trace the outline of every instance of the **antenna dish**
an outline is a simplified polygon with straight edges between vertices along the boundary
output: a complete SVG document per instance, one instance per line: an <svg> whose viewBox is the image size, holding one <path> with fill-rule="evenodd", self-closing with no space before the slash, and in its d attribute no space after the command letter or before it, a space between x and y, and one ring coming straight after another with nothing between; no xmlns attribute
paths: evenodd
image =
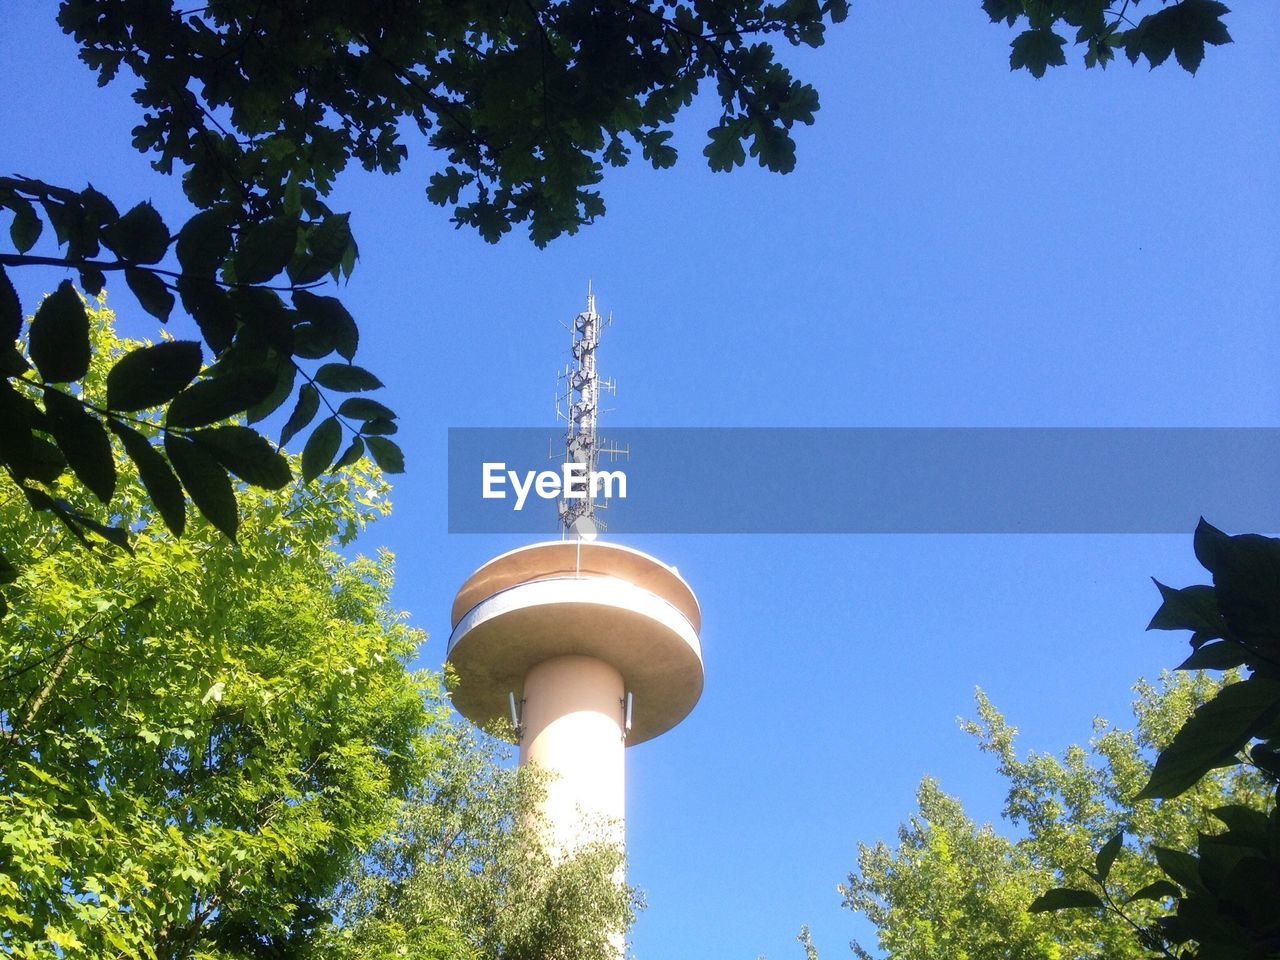
<svg viewBox="0 0 1280 960"><path fill-rule="evenodd" d="M598 534L598 525L591 517L584 515L575 518L569 528L569 532L574 538L588 542L594 541Z"/></svg>

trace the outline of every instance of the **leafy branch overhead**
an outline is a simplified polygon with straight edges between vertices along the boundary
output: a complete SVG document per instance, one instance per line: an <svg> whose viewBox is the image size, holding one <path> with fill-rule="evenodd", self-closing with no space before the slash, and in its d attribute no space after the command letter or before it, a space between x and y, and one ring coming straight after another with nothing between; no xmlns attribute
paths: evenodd
<svg viewBox="0 0 1280 960"><path fill-rule="evenodd" d="M1222 18L1231 11L1217 0L1159 0L1162 8L1139 17L1140 0L1055 0L983 0L982 6L993 22L1026 26L1011 42L1010 64L1012 69L1026 69L1038 78L1044 76L1048 67L1066 65L1065 48L1069 41L1084 48L1085 67L1106 67L1121 50L1132 65L1144 57L1152 69L1163 64L1172 54L1181 67L1194 75L1204 58L1206 45L1222 45L1232 42ZM1150 0L1143 9L1156 5Z"/></svg>
<svg viewBox="0 0 1280 960"><path fill-rule="evenodd" d="M1163 600L1148 629L1189 631L1192 652L1178 670L1248 670L1246 678L1231 675L1215 696L1195 709L1159 753L1147 783L1133 798L1138 801L1171 800L1189 791L1216 769L1246 764L1263 777L1273 793L1270 811L1232 802L1211 811L1224 829L1199 833L1196 852L1157 846L1152 851L1165 876L1124 897L1108 880L1110 868L1124 840L1117 834L1097 854L1094 870L1084 870L1093 888L1056 888L1039 897L1030 908L1034 913L1076 908L1110 911L1127 920L1127 905L1142 899L1172 901L1174 911L1149 927L1134 927L1146 948L1176 960L1210 960L1221 957L1265 958L1280 955L1280 815L1275 799L1280 798L1280 540L1253 534L1229 536L1201 519L1194 537L1195 556L1212 576L1213 583L1175 589L1156 582Z"/></svg>
<svg viewBox="0 0 1280 960"><path fill-rule="evenodd" d="M152 206L143 202L123 215L92 187L78 193L21 178L0 178L0 205L15 213L11 234L19 254L0 256L0 462L34 508L51 511L81 540L90 532L127 548L127 533L100 522L56 493L57 479L68 471L103 504L110 506L116 484L111 437L127 452L166 525L177 535L186 527L186 495L215 526L234 539L238 523L231 476L265 489L277 489L292 480L288 461L256 428L229 421L242 417L253 425L274 413L303 382L281 444L308 427L324 405L330 413L304 446L303 480L369 454L390 473L403 469L403 457L386 435L395 432L396 413L383 404L361 397L338 402L330 394L364 392L383 386L374 375L352 363L358 342L355 323L339 301L308 289L320 277L348 272L356 254L343 214L306 222L297 214L239 227L223 207L196 214L174 237ZM121 272L142 306L164 322L179 299L194 318L205 341L175 340L138 348L113 361L99 390L88 383L96 352L87 305L68 279L40 303L25 331L22 306L4 265L20 264L48 221L53 227L61 257L40 258L76 270L86 291L100 293L106 273ZM336 355L344 359L310 368L308 362ZM162 266L173 248L177 270ZM344 433L352 434L344 453L338 456ZM284 286L268 286L284 273ZM205 367L206 347L214 362Z"/></svg>

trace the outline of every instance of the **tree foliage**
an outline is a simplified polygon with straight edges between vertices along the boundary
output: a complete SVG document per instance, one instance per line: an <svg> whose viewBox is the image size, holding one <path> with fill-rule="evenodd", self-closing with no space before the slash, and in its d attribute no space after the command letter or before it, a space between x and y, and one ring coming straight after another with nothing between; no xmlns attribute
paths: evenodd
<svg viewBox="0 0 1280 960"><path fill-rule="evenodd" d="M544 788L537 769L526 767L513 770L500 764L491 738L481 743L471 728L447 721L433 724L431 739L440 762L413 791L394 829L357 865L332 900L331 908L340 922L330 926L317 941L317 955L345 960L372 960L393 955L432 960L614 960L641 901L637 892L622 882L623 854L605 835L564 858L552 857L544 846L537 810Z"/></svg>
<svg viewBox="0 0 1280 960"><path fill-rule="evenodd" d="M67 475L45 481L71 520L62 534L40 523L13 489L0 496L0 523L6 555L20 557L0 635L0 950L15 957L276 957L292 949L323 916L321 903L351 861L389 827L400 800L430 765L424 726L447 707L424 699L432 681L405 668L423 637L389 607L391 557L344 559L334 548L388 508L385 482L366 460L311 487L240 492L250 536L235 546L211 525L192 518L180 540L148 521L153 508L148 486L119 451L105 447L114 487L112 512L119 527L138 528L131 551L73 549L75 533L103 512ZM105 309L84 306L73 291L91 346L78 400L97 406L121 388L120 365L142 353L184 349L172 341L151 347L114 340ZM127 428L148 450L159 425L133 421Z"/></svg>
<svg viewBox="0 0 1280 960"><path fill-rule="evenodd" d="M993 22L1024 27L1011 42L1010 65L1013 70L1025 69L1038 78L1043 77L1049 67L1065 65L1068 39L1083 50L1083 61L1088 68L1107 66L1120 50L1133 65L1144 57L1152 69L1164 63L1172 53L1180 67L1194 75L1204 58L1206 45L1221 45L1232 42L1223 18L1231 11L1217 0L1160 0L1161 8L1138 17L1139 0L983 0L982 6Z"/></svg>
<svg viewBox="0 0 1280 960"><path fill-rule="evenodd" d="M1140 896L1108 874L1107 846L1096 854L1096 869L1085 873L1092 886L1064 888L1056 900L1038 900L1032 908L1043 912L1084 905L1133 923L1141 941L1164 956L1181 960L1267 959L1280 956L1280 800L1280 540L1253 534L1229 536L1201 520L1194 537L1195 554L1214 582L1175 590L1157 582L1163 601L1148 629L1189 630L1192 653L1178 670L1248 670L1247 678L1231 675L1214 697L1199 706L1178 726L1163 749L1137 799L1163 798L1163 806L1199 788L1219 768L1256 770L1273 794L1264 808L1232 802L1210 811L1217 825L1205 824L1188 844L1154 846L1152 851L1165 875L1158 883L1160 898L1172 897L1173 910L1145 927L1133 921L1121 898ZM1063 895L1073 894L1079 902L1066 904ZM1096 902L1086 904L1081 895L1090 894ZM1121 833L1109 843L1123 843Z"/></svg>
<svg viewBox="0 0 1280 960"><path fill-rule="evenodd" d="M1267 787L1258 773L1236 769L1212 775L1178 798L1161 803L1133 799L1150 776L1152 755L1168 744L1181 724L1222 686L1205 676L1164 677L1159 685L1138 684L1134 728L1126 731L1099 721L1089 747L1070 746L1060 757L1047 754L1018 755L1014 730L982 693L978 695L978 720L964 724L983 750L995 756L1007 789L1004 815L1017 832L1016 839L969 819L960 803L927 778L917 792L919 811L900 828L897 848L881 843L860 846L859 867L841 888L845 904L876 924L881 951L891 959L998 956L1031 960L1092 956L1135 958L1150 955L1130 924L1147 925L1163 914L1172 891L1164 881L1156 848L1187 849L1212 818L1211 811L1227 805L1261 811L1267 803ZM1097 909L1103 905L1096 892L1080 888L1088 873L1108 874L1112 883L1140 896L1125 907L1129 919ZM1040 916L1027 910L1037 896L1065 911ZM870 957L866 948L854 945L857 956ZM1114 840L1122 830L1129 842Z"/></svg>

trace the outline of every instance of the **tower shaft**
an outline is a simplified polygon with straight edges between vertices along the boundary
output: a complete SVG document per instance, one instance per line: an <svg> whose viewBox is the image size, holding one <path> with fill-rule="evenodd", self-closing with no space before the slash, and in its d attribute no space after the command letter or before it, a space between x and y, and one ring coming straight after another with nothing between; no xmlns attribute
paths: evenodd
<svg viewBox="0 0 1280 960"><path fill-rule="evenodd" d="M562 655L539 663L530 670L523 683L523 718L519 762L534 764L548 775L541 810L543 826L550 850L566 854L584 842L603 841L622 845L625 810L624 719L625 690L622 676L615 667L598 658L579 655Z"/></svg>

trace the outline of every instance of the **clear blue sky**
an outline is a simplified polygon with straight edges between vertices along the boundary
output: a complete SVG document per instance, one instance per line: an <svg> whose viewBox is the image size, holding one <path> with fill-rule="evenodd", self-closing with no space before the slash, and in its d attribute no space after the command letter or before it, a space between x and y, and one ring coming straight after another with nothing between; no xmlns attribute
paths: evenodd
<svg viewBox="0 0 1280 960"><path fill-rule="evenodd" d="M784 178L752 170L713 176L699 156L712 105L702 101L679 125L682 164L662 174L637 166L608 176L604 221L541 252L518 236L493 246L453 229L421 193L436 158L415 146L406 172L393 180L354 172L341 179L333 205L351 210L363 257L345 296L363 326L362 359L388 383L411 471L396 483L396 512L364 541L398 553L397 600L432 637L421 663L440 664L453 591L476 565L518 540L445 534L444 454L448 426L552 425L553 374L565 361L564 321L581 307L588 278L615 319L601 354L602 369L620 383L613 422L638 426L939 426L1280 425L1280 229L1276 131L1280 129L1279 26L1270 3L1240 2L1228 21L1237 43L1210 51L1197 78L1174 68L1057 69L1041 82L1007 70L1007 34L969 2L926 5L860 4L824 49L789 58L823 96L817 126L800 132L799 170ZM1181 640L1142 631L1157 602L1149 575L1179 585L1199 579L1187 536L658 536L630 541L680 567L703 603L707 687L696 712L668 735L628 751L630 874L651 904L634 931L637 954L646 959L800 957L794 932L809 921L825 957L843 956L848 938L871 939L870 927L839 907L835 886L855 863L856 841L893 837L922 775L933 774L980 819L998 818L1002 797L993 769L956 727L979 684L1022 730L1021 746L1049 752L1088 738L1093 715L1125 719L1133 681L1182 659ZM75 186L88 179L122 204L150 197L175 222L184 211L176 183L153 173L127 143L137 113L122 85L99 91L52 22L53 3L7 4L0 41L0 167ZM59 276L24 280L26 300ZM125 318L138 310L122 290L114 300Z"/></svg>

